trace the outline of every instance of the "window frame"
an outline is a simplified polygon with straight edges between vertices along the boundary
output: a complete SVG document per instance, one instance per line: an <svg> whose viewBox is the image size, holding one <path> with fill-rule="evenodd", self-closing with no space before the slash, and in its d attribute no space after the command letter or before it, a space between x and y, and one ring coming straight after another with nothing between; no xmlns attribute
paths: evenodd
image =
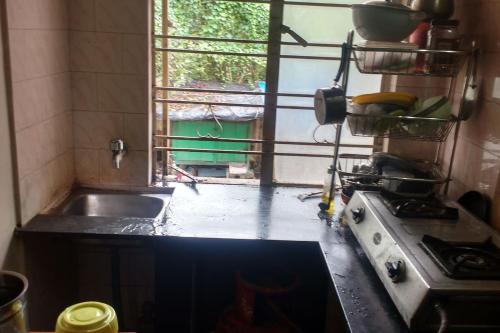
<svg viewBox="0 0 500 333"><path fill-rule="evenodd" d="M281 46L287 45L300 46L298 42L282 42L282 30L284 10L286 5L343 8L352 8L350 4L343 4L281 0L206 0L208 1L247 2L251 3L270 4L268 41L241 39L168 35L168 25L162 24L162 34L155 34L155 15L154 4L152 11L152 45L151 49L152 63L152 78L153 150L153 182L162 182L167 174L165 165L169 158L168 154L175 151L261 155L261 173L260 186L284 185L274 180L274 156L316 157L333 159L339 148L376 148L377 144L346 144L287 141L276 141L276 118L278 109L289 109L314 110L314 107L278 105L278 97L299 97L314 98L312 94L301 94L279 93L279 85L280 63L281 59L303 59L333 61L338 61L341 57L302 56L282 54ZM267 57L266 76L266 92L259 92L209 89L203 89L172 87L168 86L168 52L176 53L209 54L261 57ZM167 134L159 134L156 125L156 103L161 103L168 108L168 104L189 104L258 107L264 108L262 139L245 139L175 136L170 134L168 115L163 120L163 126ZM191 50L168 48L168 39L259 44L267 44L267 54L262 54ZM253 104L221 103L157 98L157 91L175 91L264 96L264 104L258 105ZM231 142L242 142L261 145L262 149L258 150L239 150L175 148L168 143L175 140L182 140ZM317 146L332 147L332 154L279 153L275 151L275 145ZM163 62L163 83L160 87L156 85L156 56L159 51ZM342 44L330 43L308 43L308 46L332 48L341 48ZM163 167L161 179L156 179L157 161L158 154L162 155ZM168 17L168 0L162 0L162 17ZM156 40L163 40L163 47L156 47ZM157 140L167 143L166 145L156 145ZM220 183L226 183L222 178Z"/></svg>

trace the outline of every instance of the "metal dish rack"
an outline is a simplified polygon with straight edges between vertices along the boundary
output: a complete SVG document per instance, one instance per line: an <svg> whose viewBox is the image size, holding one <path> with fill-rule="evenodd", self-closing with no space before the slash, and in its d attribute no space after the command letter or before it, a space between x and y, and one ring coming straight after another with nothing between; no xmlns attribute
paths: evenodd
<svg viewBox="0 0 500 333"><path fill-rule="evenodd" d="M456 118L452 117L448 119L420 117L400 116L378 116L366 114L359 114L348 112L347 119L352 135L359 136L373 136L385 138L405 139L423 141L441 142L445 140L456 122Z"/></svg>
<svg viewBox="0 0 500 333"><path fill-rule="evenodd" d="M448 180L443 176L439 170L438 165L428 161L413 161L421 170L428 172L434 176L431 178L416 178L390 177L373 173L358 171L364 166L371 166L370 155L352 154L339 154L337 168L337 172L339 176L341 184L343 188L351 187L355 190L379 190L383 187L383 180L409 181L419 183L424 183L436 185L436 186L445 184Z"/></svg>
<svg viewBox="0 0 500 333"><path fill-rule="evenodd" d="M445 50L434 50L420 49L369 47L352 45L352 53L357 67L360 72L366 74L382 74L403 75L453 77L459 72L467 56L467 52L463 51Z"/></svg>
<svg viewBox="0 0 500 333"><path fill-rule="evenodd" d="M401 48L369 47L354 45L350 47L356 66L361 73L368 74L380 74L441 77L455 77L462 67L467 58L468 53L464 51L415 49ZM378 137L424 141L441 142L445 141L454 125L459 121L456 117L440 118L400 116L360 114L361 113L347 112L347 119L352 135L359 136L374 136Z"/></svg>
<svg viewBox="0 0 500 333"><path fill-rule="evenodd" d="M463 65L467 62L467 83L470 79L472 65L470 59L471 52L464 51L432 50L399 48L378 48L353 45L354 31L350 31L347 38L348 60L352 57L357 68L363 74L382 74L416 76L435 76L451 78L449 93L448 97L451 97L456 77ZM451 116L447 119L422 117L370 115L347 112L347 121L353 136L370 136L436 142L442 143L446 140L453 127L457 127L454 136L453 153L446 177L436 173L435 179L411 179L411 181L431 182L437 185L445 184L445 193L447 192L453 164L453 156L457 145L461 114L457 117ZM333 166L333 173L338 173L342 186L355 185L357 190L379 189L383 181L389 178L378 175L369 175L357 172L349 172L356 163L362 164L367 162L368 157L361 155L340 155L339 150L342 134L343 123L336 123L336 129ZM349 73L350 61L348 61L342 79L342 87L346 92L349 81ZM332 177L330 200L330 206L334 198L335 177ZM436 160L431 166L437 171L437 153ZM361 176L366 182L358 182ZM394 180L409 180L402 178L397 178Z"/></svg>

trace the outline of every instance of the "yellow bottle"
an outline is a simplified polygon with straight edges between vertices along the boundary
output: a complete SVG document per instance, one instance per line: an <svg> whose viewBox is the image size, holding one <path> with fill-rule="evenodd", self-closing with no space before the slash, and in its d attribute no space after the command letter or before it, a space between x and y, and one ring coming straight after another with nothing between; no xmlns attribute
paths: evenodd
<svg viewBox="0 0 500 333"><path fill-rule="evenodd" d="M323 203L329 205L328 209L326 211L327 214L331 216L334 212L334 199L330 204L330 192L332 183L333 173L333 166L329 166L325 179L321 198Z"/></svg>

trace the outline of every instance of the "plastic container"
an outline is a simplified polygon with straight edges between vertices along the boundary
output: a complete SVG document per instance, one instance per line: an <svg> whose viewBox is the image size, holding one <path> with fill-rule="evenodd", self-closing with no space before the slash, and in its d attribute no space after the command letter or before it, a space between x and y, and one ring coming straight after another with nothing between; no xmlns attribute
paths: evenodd
<svg viewBox="0 0 500 333"><path fill-rule="evenodd" d="M428 32L427 44L427 48L433 50L458 50L460 46L460 37L458 29L459 22L455 20L437 20L432 22L430 29ZM429 73L435 74L450 75L454 72L456 60L453 55L447 54L437 54L433 55L428 55L426 70Z"/></svg>
<svg viewBox="0 0 500 333"><path fill-rule="evenodd" d="M429 22L421 22L416 29L409 38L409 42L417 45L421 49L427 48L428 32L431 26ZM416 59L415 68L417 72L423 72L425 67L426 58L426 54L418 54Z"/></svg>
<svg viewBox="0 0 500 333"><path fill-rule="evenodd" d="M56 327L56 333L118 333L118 324L116 314L113 308L107 304L96 302L85 302L83 303L75 304L65 309L58 317Z"/></svg>

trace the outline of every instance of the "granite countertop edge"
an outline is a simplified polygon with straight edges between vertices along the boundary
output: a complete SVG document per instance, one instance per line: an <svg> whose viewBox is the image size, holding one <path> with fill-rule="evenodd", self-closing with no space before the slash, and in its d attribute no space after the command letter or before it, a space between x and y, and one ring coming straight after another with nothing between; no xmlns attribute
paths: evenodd
<svg viewBox="0 0 500 333"><path fill-rule="evenodd" d="M169 213L168 219L162 222L152 219L70 216L39 215L32 219L26 226L17 228L16 233L22 237L38 236L42 234L47 236L70 235L76 238L130 239L187 238L245 240L311 242L319 245L332 284L336 291L345 320L350 332L356 333L381 332L409 332L383 285L351 231L339 221L337 213L329 222L318 216L317 200L302 202L296 198L300 194L318 191L316 189L280 187L265 188L228 185L200 185L197 194L186 187L176 189L168 209ZM336 202L336 210L340 214L343 209L339 198ZM228 212L218 215L217 211L229 206ZM212 198L218 196L220 200L214 203ZM220 198L225 193L231 193L228 197ZM192 207L192 201L196 201L196 207ZM232 223L233 219L238 219L238 223Z"/></svg>

